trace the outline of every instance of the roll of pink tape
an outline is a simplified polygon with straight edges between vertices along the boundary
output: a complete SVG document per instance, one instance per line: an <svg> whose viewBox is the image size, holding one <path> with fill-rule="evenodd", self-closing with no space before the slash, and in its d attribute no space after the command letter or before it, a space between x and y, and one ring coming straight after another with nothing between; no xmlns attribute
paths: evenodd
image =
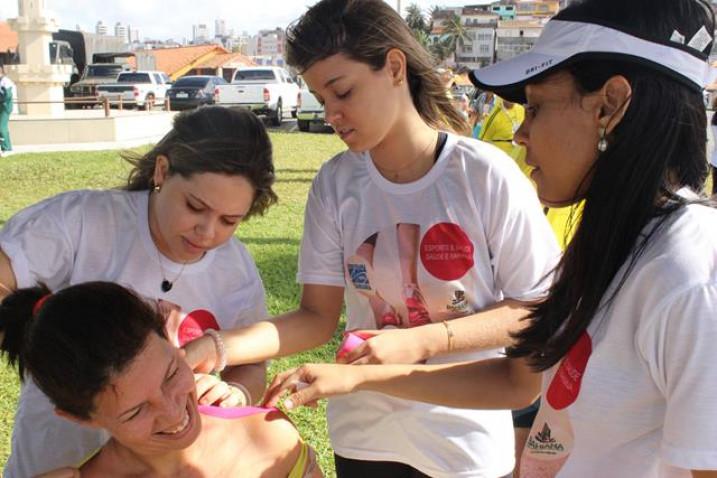
<svg viewBox="0 0 717 478"><path fill-rule="evenodd" d="M338 359L347 354L365 341L364 339L355 334L349 332L345 334L344 339L341 344L337 352L336 357Z"/></svg>

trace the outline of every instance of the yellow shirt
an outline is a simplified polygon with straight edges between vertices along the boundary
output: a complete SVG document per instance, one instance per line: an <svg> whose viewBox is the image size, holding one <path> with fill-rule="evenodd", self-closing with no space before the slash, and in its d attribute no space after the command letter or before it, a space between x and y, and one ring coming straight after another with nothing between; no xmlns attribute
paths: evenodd
<svg viewBox="0 0 717 478"><path fill-rule="evenodd" d="M479 139L493 144L508 154L512 156L517 153L514 151L519 147L513 144L514 134L523 122L525 115L525 111L522 105L514 104L512 108L505 108L502 101L497 99L493 108L484 121L481 128Z"/></svg>

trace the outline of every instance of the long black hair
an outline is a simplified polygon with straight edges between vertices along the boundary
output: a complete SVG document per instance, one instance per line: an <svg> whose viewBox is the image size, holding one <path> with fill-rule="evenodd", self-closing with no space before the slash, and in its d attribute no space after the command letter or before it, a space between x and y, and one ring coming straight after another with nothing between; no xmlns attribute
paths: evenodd
<svg viewBox="0 0 717 478"><path fill-rule="evenodd" d="M0 304L0 330L2 337L0 353L6 357L11 365L16 366L21 379L26 379L26 372L56 407L81 419L88 419L95 408L95 396L108 385L113 375L124 370L143 349L151 332L165 338L164 321L158 310L122 286L108 282L90 282L72 286L52 295L45 285L18 290L5 297Z"/></svg>
<svg viewBox="0 0 717 478"><path fill-rule="evenodd" d="M707 175L706 148L706 117L703 99L700 92L657 71L633 62L606 59L585 60L566 67L583 95L598 90L613 75L623 75L629 82L633 92L622 120L608 137L609 148L598 156L591 170L581 221L556 270L556 278L545 301L535 306L528 318L530 324L516 335L517 344L507 350L510 357L526 357L535 370L545 370L558 362L586 330L597 313L610 304L651 240L674 212L682 208L687 202L675 192L685 186L701 192ZM636 36L661 42L669 41L675 29L689 39L704 26L710 34L714 31L714 14L705 0L585 0L571 5L557 15L554 19L569 20L590 18L634 32Z"/></svg>

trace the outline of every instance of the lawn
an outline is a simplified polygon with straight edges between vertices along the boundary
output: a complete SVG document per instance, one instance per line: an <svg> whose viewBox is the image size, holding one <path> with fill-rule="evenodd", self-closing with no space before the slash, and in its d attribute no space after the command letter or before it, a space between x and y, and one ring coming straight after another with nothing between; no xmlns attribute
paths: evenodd
<svg viewBox="0 0 717 478"><path fill-rule="evenodd" d="M323 134L285 133L271 133L277 174L276 190L281 201L265 215L240 226L238 236L248 247L256 260L265 284L270 313L275 314L290 310L298 303L299 288L295 281L297 253L302 229L305 199L312 180L321 163L344 148L336 136ZM31 154L19 154L0 160L0 176L3 186L0 190L0 226L18 210L41 199L69 189L114 187L123 184L129 169L115 151ZM317 409L300 409L290 414L304 437L318 452L321 464L327 476L334 476L333 461L326 430L324 403ZM10 450L10 438L19 385L13 373L0 365L0 463L5 463ZM332 342L319 349L288 358L273 361L270 374L308 361L331 361L338 342L338 333Z"/></svg>
<svg viewBox="0 0 717 478"><path fill-rule="evenodd" d="M275 189L281 201L264 216L255 218L239 227L238 236L247 246L258 264L267 292L267 301L270 313L275 314L290 310L298 303L299 287L295 281L298 248L303 227L303 213L306 196L312 180L322 162L343 149L341 141L333 134L271 133L277 176ZM71 189L116 187L125 181L128 169L116 151L67 153L19 154L0 160L0 177L2 181L0 192L0 227L15 212L46 197ZM330 449L326 428L324 403L318 410L304 409L291 412L291 416L305 438L316 450L327 476L333 476L333 456ZM0 463L4 464L10 451L11 432L19 385L13 372L0 365ZM270 374L307 361L331 361L337 344L338 333L333 342L319 349L288 358L273 361Z"/></svg>

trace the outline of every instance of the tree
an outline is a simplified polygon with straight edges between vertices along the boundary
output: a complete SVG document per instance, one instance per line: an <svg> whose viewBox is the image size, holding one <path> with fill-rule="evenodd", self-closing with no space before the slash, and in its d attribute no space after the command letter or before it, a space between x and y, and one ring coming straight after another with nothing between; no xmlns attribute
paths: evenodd
<svg viewBox="0 0 717 478"><path fill-rule="evenodd" d="M446 42L451 52L455 52L458 47L463 45L470 41L470 38L467 31L461 21L460 17L454 13L450 18L445 21L443 31L443 38Z"/></svg>
<svg viewBox="0 0 717 478"><path fill-rule="evenodd" d="M449 39L445 38L436 38L429 46L429 50L439 64L445 60L450 57L453 52Z"/></svg>
<svg viewBox="0 0 717 478"><path fill-rule="evenodd" d="M406 11L407 11L406 21L414 36L424 48L429 48L429 38L431 26L427 21L426 17L423 12L417 4L413 3L407 7Z"/></svg>
<svg viewBox="0 0 717 478"><path fill-rule="evenodd" d="M425 32L426 34L430 33L429 26L428 22L426 21L426 17L420 7L415 3L411 3L406 9L407 14L406 21L408 25L415 34L418 32Z"/></svg>

